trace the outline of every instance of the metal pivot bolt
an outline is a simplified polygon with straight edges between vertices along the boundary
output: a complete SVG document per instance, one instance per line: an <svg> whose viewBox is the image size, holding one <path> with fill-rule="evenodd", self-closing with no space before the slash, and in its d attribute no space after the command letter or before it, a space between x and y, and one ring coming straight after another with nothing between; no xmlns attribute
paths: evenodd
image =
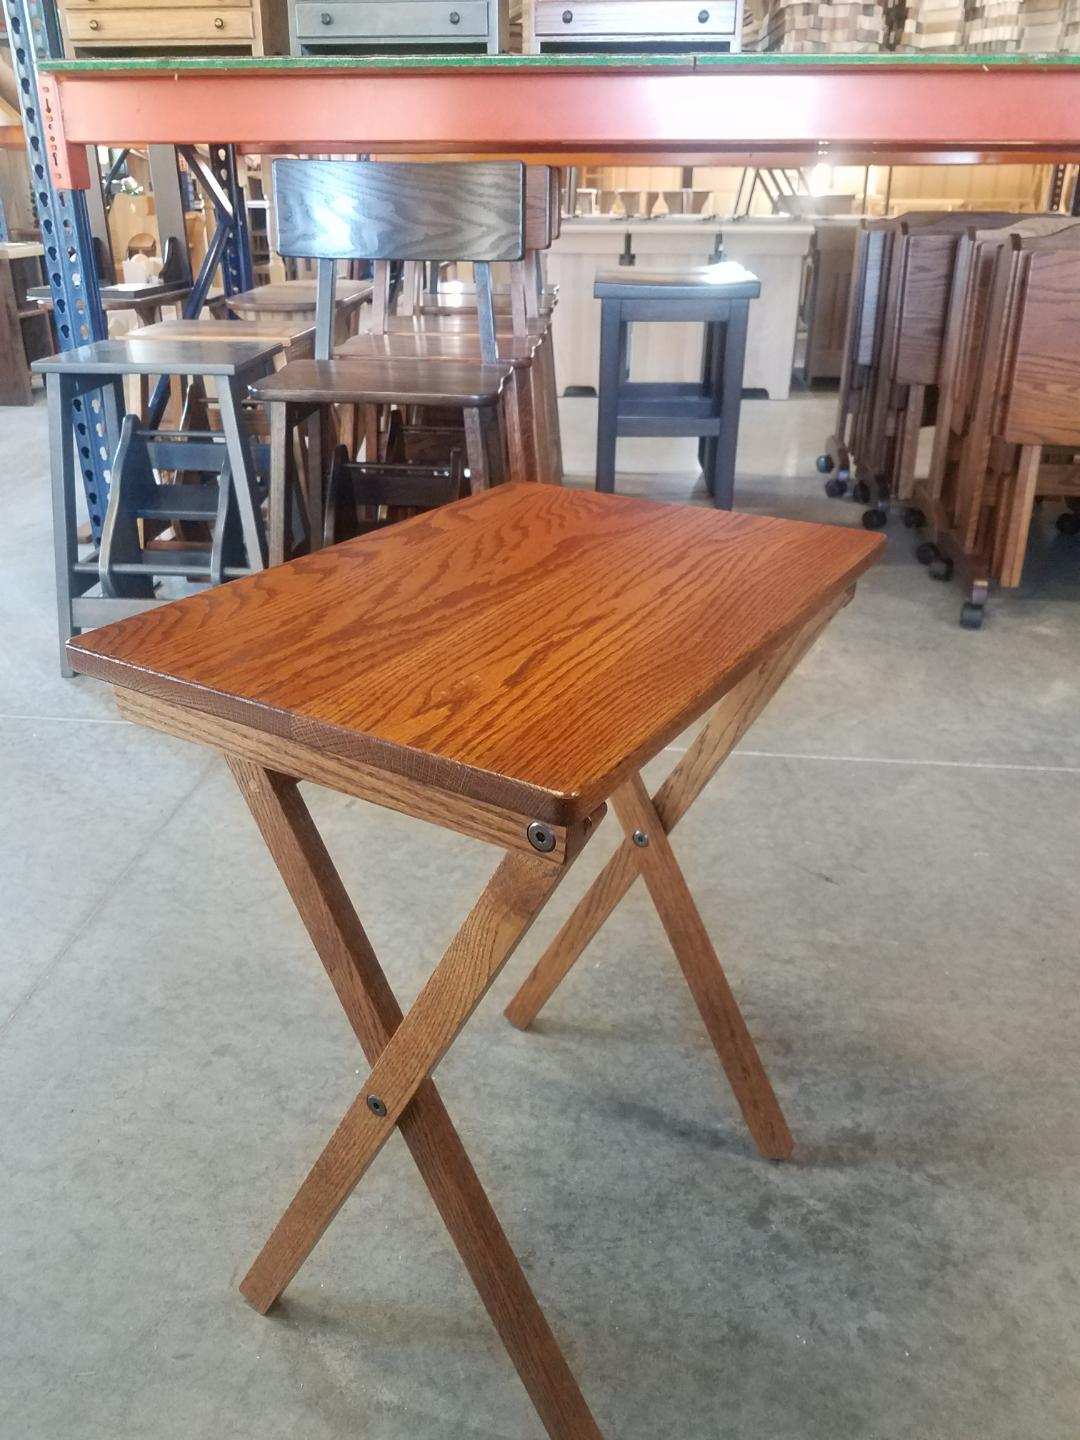
<svg viewBox="0 0 1080 1440"><path fill-rule="evenodd" d="M556 839L553 830L542 822L534 821L527 828L527 838L534 849L542 853L549 853L555 849Z"/></svg>
<svg viewBox="0 0 1080 1440"><path fill-rule="evenodd" d="M88 23L90 29L95 31L100 28L99 21L95 19L91 19Z"/></svg>
<svg viewBox="0 0 1080 1440"><path fill-rule="evenodd" d="M573 11L568 9L563 11L561 16L563 23L568 24L572 22L573 18Z"/></svg>
<svg viewBox="0 0 1080 1440"><path fill-rule="evenodd" d="M637 828L632 835L632 840L635 845L642 848L646 847L649 843L648 835L643 831Z"/></svg>
<svg viewBox="0 0 1080 1440"><path fill-rule="evenodd" d="M214 24L215 28L222 29L225 27L225 22L223 18L219 16L220 17L215 17Z"/></svg>
<svg viewBox="0 0 1080 1440"><path fill-rule="evenodd" d="M698 12L698 21L703 24L707 23L710 17L708 9L703 9Z"/></svg>
<svg viewBox="0 0 1080 1440"><path fill-rule="evenodd" d="M332 14L329 12L322 12L320 18L322 24L327 25L332 24Z"/></svg>
<svg viewBox="0 0 1080 1440"><path fill-rule="evenodd" d="M451 24L456 25L460 23L460 13L456 10L449 13L449 20Z"/></svg>
<svg viewBox="0 0 1080 1440"><path fill-rule="evenodd" d="M367 1104L372 1113L379 1117L385 1117L387 1113L387 1108L384 1102L378 1096L372 1095L367 1096Z"/></svg>

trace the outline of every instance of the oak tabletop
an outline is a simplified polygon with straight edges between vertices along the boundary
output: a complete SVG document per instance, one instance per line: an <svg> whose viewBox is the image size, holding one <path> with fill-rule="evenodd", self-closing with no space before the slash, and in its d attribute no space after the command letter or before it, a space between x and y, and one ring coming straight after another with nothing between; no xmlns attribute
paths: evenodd
<svg viewBox="0 0 1080 1440"><path fill-rule="evenodd" d="M767 653L854 583L883 550L883 537L848 528L795 522L533 484L508 484L404 522L80 636L67 644L75 670L553 823L568 824L591 812L624 779L703 713Z"/></svg>

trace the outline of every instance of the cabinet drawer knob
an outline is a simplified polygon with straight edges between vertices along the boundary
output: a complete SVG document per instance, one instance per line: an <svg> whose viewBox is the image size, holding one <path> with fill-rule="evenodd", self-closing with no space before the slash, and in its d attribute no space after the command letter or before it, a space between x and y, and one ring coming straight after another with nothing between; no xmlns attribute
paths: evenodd
<svg viewBox="0 0 1080 1440"><path fill-rule="evenodd" d="M90 29L95 31L100 28L100 22L96 19L90 19L88 23Z"/></svg>
<svg viewBox="0 0 1080 1440"><path fill-rule="evenodd" d="M214 25L216 29L220 30L225 28L225 20L219 16L214 18Z"/></svg>
<svg viewBox="0 0 1080 1440"><path fill-rule="evenodd" d="M452 25L456 25L460 23L460 13L455 10L450 12L449 16L449 20Z"/></svg>
<svg viewBox="0 0 1080 1440"><path fill-rule="evenodd" d="M330 25L332 22L332 14L329 12L322 12L320 16L321 23L324 25Z"/></svg>
<svg viewBox="0 0 1080 1440"><path fill-rule="evenodd" d="M572 22L573 18L573 11L569 9L563 11L561 16L563 23L568 24Z"/></svg>
<svg viewBox="0 0 1080 1440"><path fill-rule="evenodd" d="M710 17L708 9L703 9L698 12L697 20L703 24L707 23Z"/></svg>

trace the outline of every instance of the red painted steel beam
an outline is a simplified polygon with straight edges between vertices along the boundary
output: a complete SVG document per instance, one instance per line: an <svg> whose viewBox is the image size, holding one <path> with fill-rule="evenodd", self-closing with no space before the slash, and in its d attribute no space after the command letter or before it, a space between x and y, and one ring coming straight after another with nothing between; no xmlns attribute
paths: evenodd
<svg viewBox="0 0 1080 1440"><path fill-rule="evenodd" d="M50 161L57 184L66 189L86 184L82 145L231 142L255 151L514 154L571 157L587 152L716 160L753 151L766 163L771 155L887 163L892 156L960 152L1016 159L1080 157L1080 67L1045 63L994 68L899 63L870 67L654 70L493 69L320 71L279 69L61 71L41 76Z"/></svg>

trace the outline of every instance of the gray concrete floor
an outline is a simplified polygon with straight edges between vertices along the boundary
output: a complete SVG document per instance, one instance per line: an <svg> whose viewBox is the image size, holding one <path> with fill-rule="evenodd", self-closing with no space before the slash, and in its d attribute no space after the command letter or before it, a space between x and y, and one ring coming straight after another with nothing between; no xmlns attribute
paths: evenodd
<svg viewBox="0 0 1080 1440"><path fill-rule="evenodd" d="M756 1158L646 898L633 891L534 1030L521 1036L501 1019L501 1007L615 840L607 824L438 1073L448 1104L609 1440L1017 1440L1071 1440L1080 1433L1076 880L1080 819L1078 544L1057 539L1048 518L1039 525L1029 588L996 604L983 633L959 630L957 590L929 582L903 533L680 830L677 846L800 1143L794 1163L778 1167ZM0 1434L7 1440L340 1440L542 1440L542 1432L399 1141L389 1145L270 1319L255 1315L235 1284L358 1086L363 1067L332 993L221 763L203 751L119 723L98 684L58 679L54 641L44 408L0 412L4 525L0 542L0 910ZM317 791L310 799L396 987L409 1000L493 866L483 846ZM811 463L831 420L831 399L747 406L739 494L743 508L853 525L858 509L824 499ZM628 474L624 489L701 501L695 481L670 467L659 481ZM567 406L568 453L588 455L588 405Z"/></svg>

